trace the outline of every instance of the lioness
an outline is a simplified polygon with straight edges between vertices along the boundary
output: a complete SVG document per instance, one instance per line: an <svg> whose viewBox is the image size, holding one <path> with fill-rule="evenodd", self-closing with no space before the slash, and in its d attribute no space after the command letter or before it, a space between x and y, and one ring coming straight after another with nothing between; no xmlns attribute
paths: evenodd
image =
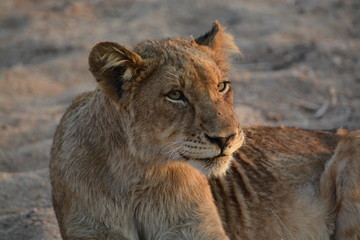
<svg viewBox="0 0 360 240"><path fill-rule="evenodd" d="M142 42L132 50L111 42L102 42L93 47L89 56L90 70L99 84L95 91L83 94L76 98L63 117L56 131L51 153L50 173L52 186L53 203L63 239L129 239L133 240L172 239L218 240L235 239L316 239L360 239L360 132L348 132L342 129L339 134L328 131L314 131L291 128L276 128L262 127L241 129L234 113L232 87L226 75L228 70L228 54L238 51L231 35L227 33L219 23L215 22L211 31L200 37L189 41L181 38Z"/></svg>

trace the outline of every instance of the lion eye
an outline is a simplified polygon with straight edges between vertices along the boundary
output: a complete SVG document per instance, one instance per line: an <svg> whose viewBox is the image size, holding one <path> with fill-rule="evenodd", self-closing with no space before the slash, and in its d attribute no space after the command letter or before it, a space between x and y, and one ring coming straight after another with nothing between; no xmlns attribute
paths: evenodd
<svg viewBox="0 0 360 240"><path fill-rule="evenodd" d="M221 82L223 83L219 83L218 86L218 91L221 92L226 92L228 90L229 86L229 82Z"/></svg>
<svg viewBox="0 0 360 240"><path fill-rule="evenodd" d="M184 97L182 92L178 90L171 90L166 96L171 102L171 100L178 101L179 101L183 99Z"/></svg>

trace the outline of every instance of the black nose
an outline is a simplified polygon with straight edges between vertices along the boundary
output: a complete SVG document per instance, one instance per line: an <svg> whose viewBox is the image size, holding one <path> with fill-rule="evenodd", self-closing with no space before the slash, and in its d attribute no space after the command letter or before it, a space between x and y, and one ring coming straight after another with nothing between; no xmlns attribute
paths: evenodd
<svg viewBox="0 0 360 240"><path fill-rule="evenodd" d="M221 149L222 152L223 150L231 138L232 138L237 134L230 134L230 135L226 137L210 136L206 134L205 133L206 138L212 143L217 144Z"/></svg>

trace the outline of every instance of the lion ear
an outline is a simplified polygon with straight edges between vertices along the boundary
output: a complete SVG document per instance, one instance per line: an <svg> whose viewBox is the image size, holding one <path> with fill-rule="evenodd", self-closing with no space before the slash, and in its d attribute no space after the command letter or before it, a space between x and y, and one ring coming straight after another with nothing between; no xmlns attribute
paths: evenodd
<svg viewBox="0 0 360 240"><path fill-rule="evenodd" d="M194 40L198 45L210 47L213 51L214 60L221 66L227 69L226 65L228 60L229 55L232 53L240 53L239 48L235 44L233 36L225 31L224 27L216 20L213 24L212 30Z"/></svg>
<svg viewBox="0 0 360 240"><path fill-rule="evenodd" d="M93 47L89 55L89 69L94 76L103 92L111 98L119 98L123 95L124 89L123 87L124 83L129 82L137 78L145 67L145 63L141 57L137 54L116 43L110 42L100 42Z"/></svg>

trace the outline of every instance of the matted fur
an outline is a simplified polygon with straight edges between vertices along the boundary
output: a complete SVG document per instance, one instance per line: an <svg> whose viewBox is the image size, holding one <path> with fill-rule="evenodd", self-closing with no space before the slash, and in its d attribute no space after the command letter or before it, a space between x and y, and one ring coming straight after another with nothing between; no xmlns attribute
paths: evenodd
<svg viewBox="0 0 360 240"><path fill-rule="evenodd" d="M64 115L56 131L51 153L50 174L52 186L53 203L63 240L83 239L192 239L196 240L249 239L317 239L360 239L360 132L350 132L344 131L340 134L324 131L314 131L291 128L240 128L234 113L232 88L227 77L229 52L238 52L231 35L216 21L212 29L203 36L189 41L181 38L142 42L131 51L117 43L105 42L97 44L89 55L90 70L99 84L95 91L83 94L76 98Z"/></svg>

